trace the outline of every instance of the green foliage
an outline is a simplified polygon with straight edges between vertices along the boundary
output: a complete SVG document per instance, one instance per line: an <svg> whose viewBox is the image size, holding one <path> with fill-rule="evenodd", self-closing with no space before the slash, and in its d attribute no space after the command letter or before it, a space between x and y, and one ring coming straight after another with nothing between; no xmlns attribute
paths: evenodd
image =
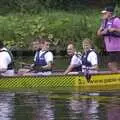
<svg viewBox="0 0 120 120"><path fill-rule="evenodd" d="M77 9L81 10L87 6L98 7L102 6L106 4L115 2L117 4L119 4L119 1L120 0L1 0L0 3L0 12L1 14L5 14L11 12L11 11L20 12L24 13L27 12L37 13L42 11L43 10L64 10L68 11L68 10L70 11L75 10L79 10ZM115 1L118 1L118 2L117 2Z"/></svg>
<svg viewBox="0 0 120 120"><path fill-rule="evenodd" d="M91 38L94 42L97 40L96 35L96 31L98 27L100 21L99 20L99 15L95 13L98 13L98 11L94 11L94 13L91 9L91 11L82 13L83 12L77 13L58 12L52 11L54 12L43 12L37 15L19 14L12 14L5 16L0 16L0 38L3 39L8 46L14 49L23 48L28 48L33 38L40 36L46 36L50 38L52 40L53 46L56 49L65 49L66 44L71 40L75 42L79 50L82 46L81 47L82 40L86 37L87 37ZM91 14L88 13L90 12Z"/></svg>
<svg viewBox="0 0 120 120"><path fill-rule="evenodd" d="M35 12L33 13L40 12L42 10L57 9L68 10L76 8L79 8L81 6L81 2L83 3L86 3L81 1L83 1L84 0L1 0L0 9L1 10L5 13L14 10L12 11L25 12Z"/></svg>
<svg viewBox="0 0 120 120"><path fill-rule="evenodd" d="M115 14L118 16L120 16L120 4L118 5L116 5L115 10Z"/></svg>

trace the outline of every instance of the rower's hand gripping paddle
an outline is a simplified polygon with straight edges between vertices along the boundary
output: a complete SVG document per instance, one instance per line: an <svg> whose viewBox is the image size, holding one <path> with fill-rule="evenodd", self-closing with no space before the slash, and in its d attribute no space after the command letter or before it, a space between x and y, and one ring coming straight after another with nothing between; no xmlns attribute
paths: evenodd
<svg viewBox="0 0 120 120"><path fill-rule="evenodd" d="M90 82L91 78L91 73L90 75L89 68L87 66L84 70L84 75L87 81Z"/></svg>

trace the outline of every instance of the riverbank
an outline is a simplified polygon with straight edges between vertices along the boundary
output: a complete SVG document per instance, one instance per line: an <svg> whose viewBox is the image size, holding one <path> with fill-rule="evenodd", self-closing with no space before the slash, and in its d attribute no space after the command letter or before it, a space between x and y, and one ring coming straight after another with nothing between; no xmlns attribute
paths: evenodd
<svg viewBox="0 0 120 120"><path fill-rule="evenodd" d="M91 38L94 41L98 48L100 48L99 40L96 35L96 31L99 26L100 22L100 14L99 16L100 10L96 10L90 9L89 10L69 12L61 11L43 11L38 14L29 14L17 13L9 14L2 16L0 16L0 38L3 39L8 46L9 47L13 49L28 49L32 47L29 47L31 42L35 37L42 36L47 36L51 39L52 43L52 49L54 49L58 50L62 48L62 50L65 49L65 45L70 41L74 41L76 44L78 49L81 50L82 48L81 43L84 38L87 37Z"/></svg>

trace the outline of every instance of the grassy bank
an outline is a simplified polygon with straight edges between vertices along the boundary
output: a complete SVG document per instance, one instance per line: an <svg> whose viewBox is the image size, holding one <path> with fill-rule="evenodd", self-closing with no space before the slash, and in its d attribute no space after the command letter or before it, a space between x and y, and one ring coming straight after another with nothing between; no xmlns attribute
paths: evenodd
<svg viewBox="0 0 120 120"><path fill-rule="evenodd" d="M32 39L38 36L47 36L52 40L53 46L56 49L63 49L68 42L69 41L73 40L76 44L78 49L81 49L81 43L84 38L87 37L91 38L97 45L99 48L99 42L95 42L98 41L98 40L96 36L96 31L99 26L100 22L99 10L85 10L84 11L74 12L55 11L51 11L47 12L45 11L38 14L21 14L19 13L9 14L5 16L0 16L0 39L3 39L7 45L13 48L13 49L24 48L28 48L29 44L31 43Z"/></svg>

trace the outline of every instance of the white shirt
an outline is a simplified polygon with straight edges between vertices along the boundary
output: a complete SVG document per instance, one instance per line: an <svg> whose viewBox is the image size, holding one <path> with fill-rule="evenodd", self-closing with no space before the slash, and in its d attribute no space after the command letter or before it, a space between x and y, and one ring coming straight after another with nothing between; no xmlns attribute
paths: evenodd
<svg viewBox="0 0 120 120"><path fill-rule="evenodd" d="M8 64L11 63L11 58L8 52L4 51L2 51L3 50L8 50L5 48L3 48L0 50L3 52L0 52L0 69L7 69L8 68Z"/></svg>
<svg viewBox="0 0 120 120"><path fill-rule="evenodd" d="M53 56L52 52L48 51L45 55L45 59L46 63L53 62ZM40 51L39 53L39 57L40 56L45 52L47 51ZM34 58L34 62L36 59L37 53L36 53Z"/></svg>
<svg viewBox="0 0 120 120"><path fill-rule="evenodd" d="M53 56L52 52L48 51L45 55L44 58L45 56L45 60L48 65L49 62L53 62ZM42 75L46 76L47 75L51 75L53 73L50 71L46 71L48 72L38 72L37 74L35 73L34 75ZM47 51L44 51L40 50L39 55L40 56ZM36 61L37 53L37 51L35 54L34 61Z"/></svg>
<svg viewBox="0 0 120 120"><path fill-rule="evenodd" d="M98 59L97 54L93 51L91 52L90 52L87 58L87 60L91 63L92 67L93 65L97 65L98 63Z"/></svg>
<svg viewBox="0 0 120 120"><path fill-rule="evenodd" d="M0 52L0 69L7 69L9 64L11 63L11 57L8 52L4 51L2 51L3 50L8 50L5 48L3 48L0 50L3 52ZM3 75L13 75L14 71L12 70L8 70L5 72L1 74Z"/></svg>
<svg viewBox="0 0 120 120"><path fill-rule="evenodd" d="M89 62L90 62L92 66L97 65L98 65L98 59L97 54L93 51L91 51L88 55L87 59L88 61ZM82 65L82 72L86 71L85 70L84 68L86 68L86 66ZM93 71L96 72L98 71L95 70L90 70L88 71L92 73Z"/></svg>
<svg viewBox="0 0 120 120"><path fill-rule="evenodd" d="M82 64L81 57L80 55L76 56L78 55L74 55L71 60L70 65L80 66Z"/></svg>

